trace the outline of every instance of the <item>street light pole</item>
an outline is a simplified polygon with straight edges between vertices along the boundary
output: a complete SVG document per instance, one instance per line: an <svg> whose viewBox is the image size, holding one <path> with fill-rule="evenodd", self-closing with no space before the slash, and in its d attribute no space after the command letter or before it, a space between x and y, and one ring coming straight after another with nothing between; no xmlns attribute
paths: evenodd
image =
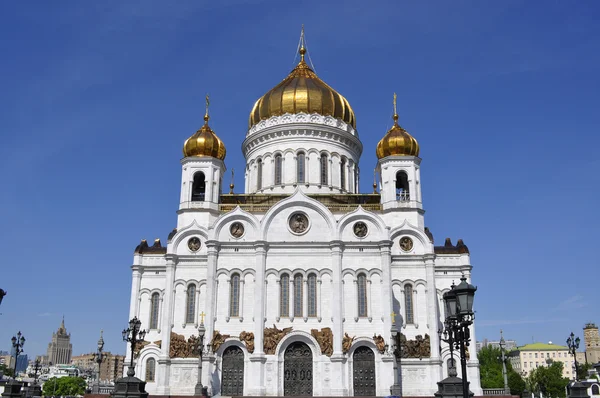
<svg viewBox="0 0 600 398"><path fill-rule="evenodd" d="M143 341L146 334L146 330L140 330L141 326L141 321L136 317L135 317L129 321L129 327L123 330L122 333L123 341L130 343L131 351L131 355L130 362L127 373L127 377L135 377L134 362L134 353L136 345L139 341Z"/></svg>
<svg viewBox="0 0 600 398"><path fill-rule="evenodd" d="M575 369L574 376L574 380L578 382L578 365L576 357L576 351L579 347L580 342L580 338L575 336L573 332L572 331L566 342L569 350L569 353L573 355Z"/></svg>
<svg viewBox="0 0 600 398"><path fill-rule="evenodd" d="M96 378L96 383L92 388L93 394L99 394L100 388L100 384L101 364L105 358L103 351L104 343L103 336L103 332L101 329L101 335L98 341L97 346L97 351L94 355L94 360L97 364Z"/></svg>
<svg viewBox="0 0 600 398"><path fill-rule="evenodd" d="M14 347L15 353L15 362L13 372L14 370L13 376L13 380L17 381L16 380L17 372L17 364L18 356L23 352L23 348L25 341L25 337L21 334L20 330L15 337L14 335L11 340L12 344L13 349Z"/></svg>
<svg viewBox="0 0 600 398"><path fill-rule="evenodd" d="M453 354L454 350L454 342L455 338L453 330L447 320L445 320L443 330L438 330L438 334L440 338L440 340L448 344L450 353L450 365L448 368L448 377L456 377L457 375L456 365ZM441 352L441 346L440 349Z"/></svg>
<svg viewBox="0 0 600 398"><path fill-rule="evenodd" d="M204 317L205 315L203 311L200 315L201 317L201 322L198 328L198 337L197 348L199 360L198 371L198 379L197 383L195 387L195 396L207 396L207 389L203 386L202 381L202 364L204 348L204 339L206 330L204 326Z"/></svg>
<svg viewBox="0 0 600 398"><path fill-rule="evenodd" d="M501 354L502 366L503 366L502 371L504 383L504 390L505 394L510 395L510 389L508 385L507 375L506 362L507 359L505 355L505 348L506 344L504 339L503 336L503 332L502 330L500 331L501 337L499 344L501 350Z"/></svg>

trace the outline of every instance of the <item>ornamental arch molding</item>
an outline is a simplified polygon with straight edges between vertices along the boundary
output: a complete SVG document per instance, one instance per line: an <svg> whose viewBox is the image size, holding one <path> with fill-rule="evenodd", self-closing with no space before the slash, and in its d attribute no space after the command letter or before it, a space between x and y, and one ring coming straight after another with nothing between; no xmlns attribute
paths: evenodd
<svg viewBox="0 0 600 398"><path fill-rule="evenodd" d="M418 241L423 248L423 254L434 254L434 247L425 233L412 224L405 220L401 225L390 230L390 238L393 242L403 236L407 235ZM397 245L396 241L393 245Z"/></svg>
<svg viewBox="0 0 600 398"><path fill-rule="evenodd" d="M316 339L310 334L306 332L297 330L291 332L282 338L282 339L278 344L275 350L275 354L281 364L283 364L285 351L289 345L295 342L302 342L308 345L311 350L313 357L313 362L315 362L315 359L322 355L320 349L320 347Z"/></svg>
<svg viewBox="0 0 600 398"><path fill-rule="evenodd" d="M205 251L205 243L209 238L209 231L205 227L201 226L194 220L192 223L178 230L176 234L172 237L170 245L172 245L172 250L168 250L168 252L173 253L177 253L181 243L187 241L186 237L187 238L195 235L201 237L203 241L202 248L198 253Z"/></svg>
<svg viewBox="0 0 600 398"><path fill-rule="evenodd" d="M243 237L245 241L256 241L261 234L260 231L260 221L252 214L242 209L237 205L235 209L218 217L209 231L210 239L213 240L222 240L222 229L235 221L244 221L247 223L247 227L251 227L253 230L246 230ZM232 238L234 242L238 240Z"/></svg>
<svg viewBox="0 0 600 398"><path fill-rule="evenodd" d="M375 358L375 362L377 363L381 361L382 356L377 348L377 347L373 341L373 338L363 337L358 337L354 339L354 340L352 345L346 354L350 361L352 361L353 355L356 349L362 346L370 348L374 352Z"/></svg>
<svg viewBox="0 0 600 398"><path fill-rule="evenodd" d="M244 354L244 359L249 358L249 354L246 347L244 343L237 338L233 337L228 337L219 347L215 354L218 358L222 361L223 354L226 349L233 346L241 349Z"/></svg>

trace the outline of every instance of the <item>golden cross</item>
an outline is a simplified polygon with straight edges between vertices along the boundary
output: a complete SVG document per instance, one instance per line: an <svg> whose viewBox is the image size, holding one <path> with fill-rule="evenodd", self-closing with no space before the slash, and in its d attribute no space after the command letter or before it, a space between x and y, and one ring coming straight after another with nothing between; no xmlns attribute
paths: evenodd
<svg viewBox="0 0 600 398"><path fill-rule="evenodd" d="M397 314L393 311L392 310L391 316L392 324L395 324L395 318Z"/></svg>
<svg viewBox="0 0 600 398"><path fill-rule="evenodd" d="M393 101L394 115L398 114L397 113L397 94L395 93L394 92Z"/></svg>
<svg viewBox="0 0 600 398"><path fill-rule="evenodd" d="M204 317L207 315L202 311L200 314L201 320L201 324L204 324Z"/></svg>
<svg viewBox="0 0 600 398"><path fill-rule="evenodd" d="M207 93L205 98L206 102L206 116L208 116L208 111L210 102L209 99L209 94Z"/></svg>

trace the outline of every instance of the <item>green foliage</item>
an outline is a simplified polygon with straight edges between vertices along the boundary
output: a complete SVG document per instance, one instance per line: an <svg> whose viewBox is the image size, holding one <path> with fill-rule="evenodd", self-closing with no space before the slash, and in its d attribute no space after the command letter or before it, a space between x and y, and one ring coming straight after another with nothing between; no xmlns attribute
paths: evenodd
<svg viewBox="0 0 600 398"><path fill-rule="evenodd" d="M8 377L12 377L14 373L13 370L4 364L0 364L0 371L4 376Z"/></svg>
<svg viewBox="0 0 600 398"><path fill-rule="evenodd" d="M82 395L85 393L86 383L85 379L78 377L67 377L57 378L53 377L44 383L42 389L42 394L47 397L52 396L69 396Z"/></svg>
<svg viewBox="0 0 600 398"><path fill-rule="evenodd" d="M504 381L502 372L501 349L490 346L485 346L478 353L478 358L480 365L480 370L481 384L482 388L504 388ZM517 372L513 370L510 362L507 358L506 364L508 385L513 395L521 395L525 387L525 382Z"/></svg>
<svg viewBox="0 0 600 398"><path fill-rule="evenodd" d="M591 366L593 365L585 363L587 364L578 364L577 369L577 374L578 380L586 380L588 377L588 371L593 367Z"/></svg>
<svg viewBox="0 0 600 398"><path fill-rule="evenodd" d="M569 382L569 379L562 376L563 370L563 363L557 361L551 363L550 366L542 366L537 368L532 371L527 379L528 388L533 392L538 394L541 392L544 396L548 396L554 398L566 398L566 393L565 389Z"/></svg>

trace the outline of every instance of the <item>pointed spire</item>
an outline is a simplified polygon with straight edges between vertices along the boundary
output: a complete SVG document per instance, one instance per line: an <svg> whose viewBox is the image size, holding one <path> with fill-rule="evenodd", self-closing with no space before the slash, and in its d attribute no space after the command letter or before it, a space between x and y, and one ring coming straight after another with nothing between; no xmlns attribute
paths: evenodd
<svg viewBox="0 0 600 398"><path fill-rule="evenodd" d="M393 117L394 121L394 125L397 125L398 120L397 107L397 95L398 94L394 93L393 98L393 109L394 113Z"/></svg>
<svg viewBox="0 0 600 398"><path fill-rule="evenodd" d="M299 53L301 56L301 63L305 62L304 57L306 52L304 28L304 25L302 24L300 40L300 46Z"/></svg>
<svg viewBox="0 0 600 398"><path fill-rule="evenodd" d="M234 168L232 168L231 174L230 189L229 194L233 194L234 186Z"/></svg>
<svg viewBox="0 0 600 398"><path fill-rule="evenodd" d="M209 116L209 107L210 103L209 98L209 94L207 93L205 98L206 102L206 107L204 119L205 123L206 126L208 124Z"/></svg>

